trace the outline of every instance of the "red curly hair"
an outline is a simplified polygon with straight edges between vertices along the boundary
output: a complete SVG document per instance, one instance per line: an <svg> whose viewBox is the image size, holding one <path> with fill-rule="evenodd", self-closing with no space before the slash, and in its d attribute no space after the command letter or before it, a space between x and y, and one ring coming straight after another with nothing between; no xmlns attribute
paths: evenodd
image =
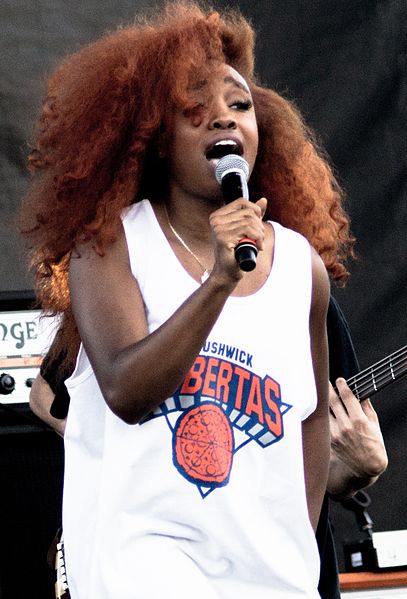
<svg viewBox="0 0 407 599"><path fill-rule="evenodd" d="M227 63L241 73L251 87L258 124L260 142L258 156L250 181L251 197L267 197L269 202L266 216L303 234L320 254L333 279L345 281L348 275L344 262L351 255L354 240L349 231L349 220L343 209L343 195L327 162L319 151L311 133L293 104L275 92L257 84L254 77L254 33L249 23L239 12L228 10L221 14L204 9L194 2L171 2L150 19L140 19L132 25L118 30L85 47L62 62L49 79L29 163L32 179L22 210L22 229L29 242L38 300L45 312L64 314L64 323L57 344L70 348L68 356L72 360L78 348L78 337L70 306L68 272L71 252L78 243L91 240L99 253L116 238L123 208L145 196L154 201L160 192L151 173L165 173L157 153L157 140L169 125L174 107L189 108L188 85L193 74L198 72L204 77L217 62Z"/></svg>

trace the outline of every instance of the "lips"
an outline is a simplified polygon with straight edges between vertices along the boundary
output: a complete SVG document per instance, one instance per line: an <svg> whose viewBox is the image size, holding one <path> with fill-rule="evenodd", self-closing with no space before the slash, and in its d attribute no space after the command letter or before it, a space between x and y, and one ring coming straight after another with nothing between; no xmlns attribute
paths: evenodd
<svg viewBox="0 0 407 599"><path fill-rule="evenodd" d="M238 140L234 138L229 137L227 138L219 139L212 143L206 148L205 153L206 159L211 162L213 161L217 161L225 156L229 154L236 154L240 156L243 154L243 148L242 143Z"/></svg>

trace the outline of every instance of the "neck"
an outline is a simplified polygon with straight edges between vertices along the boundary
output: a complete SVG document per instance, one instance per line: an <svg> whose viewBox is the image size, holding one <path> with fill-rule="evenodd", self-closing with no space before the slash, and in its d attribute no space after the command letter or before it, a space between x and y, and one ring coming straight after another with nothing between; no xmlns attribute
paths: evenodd
<svg viewBox="0 0 407 599"><path fill-rule="evenodd" d="M203 244L210 243L211 237L209 219L211 214L218 206L214 206L204 200L189 197L184 199L177 198L176 200L170 197L168 201L165 205L170 223L180 234L198 245Z"/></svg>

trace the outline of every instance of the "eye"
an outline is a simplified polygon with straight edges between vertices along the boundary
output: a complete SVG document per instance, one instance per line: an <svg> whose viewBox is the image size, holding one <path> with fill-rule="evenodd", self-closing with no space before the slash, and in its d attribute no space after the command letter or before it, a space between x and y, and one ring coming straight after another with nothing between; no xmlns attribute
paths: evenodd
<svg viewBox="0 0 407 599"><path fill-rule="evenodd" d="M240 101L236 101L231 104L231 107L233 107L240 111L247 111L251 109L253 105L252 101L250 100L238 100Z"/></svg>

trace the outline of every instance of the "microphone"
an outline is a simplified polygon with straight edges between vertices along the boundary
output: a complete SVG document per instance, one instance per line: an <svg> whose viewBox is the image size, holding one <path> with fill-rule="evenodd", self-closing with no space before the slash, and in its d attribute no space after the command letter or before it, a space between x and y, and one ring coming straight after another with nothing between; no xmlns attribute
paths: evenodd
<svg viewBox="0 0 407 599"><path fill-rule="evenodd" d="M241 197L249 200L249 195L247 182L249 174L249 165L241 156L234 154L228 154L219 160L215 170L215 175L218 182L221 186L224 199L227 204ZM258 251L257 247L254 241L247 238L242 238L235 248L235 258L241 269L246 272L252 271L256 266L256 262Z"/></svg>

